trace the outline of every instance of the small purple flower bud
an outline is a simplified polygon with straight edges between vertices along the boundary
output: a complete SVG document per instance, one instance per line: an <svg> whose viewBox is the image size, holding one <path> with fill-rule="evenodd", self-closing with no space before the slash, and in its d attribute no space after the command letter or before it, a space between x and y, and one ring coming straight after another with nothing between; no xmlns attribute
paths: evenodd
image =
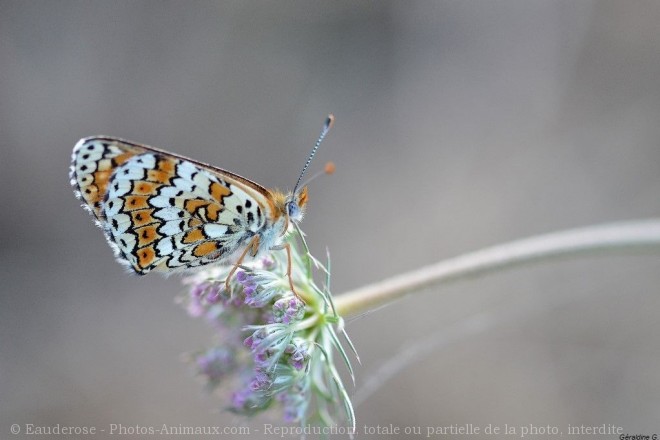
<svg viewBox="0 0 660 440"><path fill-rule="evenodd" d="M257 370L255 373L255 375L251 381L249 386L252 391L263 391L268 389L271 385L272 381L269 375L263 371Z"/></svg>
<svg viewBox="0 0 660 440"><path fill-rule="evenodd" d="M222 299L221 295L224 289L224 287L218 284L214 284L209 287L205 297L207 302L210 304L214 304L218 303Z"/></svg>
<svg viewBox="0 0 660 440"><path fill-rule="evenodd" d="M200 373L206 376L210 383L216 383L221 380L224 376L232 372L236 366L235 359L235 355L233 351L225 348L217 347L218 348L213 348L197 356L195 360L198 369Z"/></svg>
<svg viewBox="0 0 660 440"><path fill-rule="evenodd" d="M298 370L302 370L304 366L304 357L300 356L294 357L292 356L290 360L291 365Z"/></svg>
<svg viewBox="0 0 660 440"><path fill-rule="evenodd" d="M236 391L232 394L232 404L236 409L240 409L244 408L249 398L250 391L246 389L242 390Z"/></svg>
<svg viewBox="0 0 660 440"><path fill-rule="evenodd" d="M253 332L253 334L248 337L244 340L244 345L253 350L257 348L263 339L267 336L267 332L265 328L260 328Z"/></svg>
<svg viewBox="0 0 660 440"><path fill-rule="evenodd" d="M281 322L285 324L301 320L303 318L305 310L305 306L303 302L294 296L286 297L277 300L273 306L274 322Z"/></svg>
<svg viewBox="0 0 660 440"><path fill-rule="evenodd" d="M245 288L246 295L244 303L250 307L256 308L260 308L265 306L271 298L270 292L267 292L263 290L259 291L255 288Z"/></svg>
<svg viewBox="0 0 660 440"><path fill-rule="evenodd" d="M250 287L255 287L257 283L256 283L254 275L250 273L243 271L239 271L236 276L237 281L245 288L243 289Z"/></svg>
<svg viewBox="0 0 660 440"><path fill-rule="evenodd" d="M289 354L288 362L292 366L297 370L302 370L305 366L310 357L309 348L309 343L305 340L301 338L294 338L289 345L285 348L285 353Z"/></svg>
<svg viewBox="0 0 660 440"><path fill-rule="evenodd" d="M266 270L272 270L275 265L275 261L269 256L266 256L261 259L262 267Z"/></svg>
<svg viewBox="0 0 660 440"><path fill-rule="evenodd" d="M192 297L194 298L198 298L202 296L207 288L209 283L203 282L196 284L192 287L190 292Z"/></svg>
<svg viewBox="0 0 660 440"><path fill-rule="evenodd" d="M249 279L249 276L245 271L241 270L239 271L238 271L236 275L236 279L242 284L248 279Z"/></svg>
<svg viewBox="0 0 660 440"><path fill-rule="evenodd" d="M255 364L259 367L265 367L269 364L269 360L270 358L267 352L265 351L257 351L259 352L255 352L253 357Z"/></svg>

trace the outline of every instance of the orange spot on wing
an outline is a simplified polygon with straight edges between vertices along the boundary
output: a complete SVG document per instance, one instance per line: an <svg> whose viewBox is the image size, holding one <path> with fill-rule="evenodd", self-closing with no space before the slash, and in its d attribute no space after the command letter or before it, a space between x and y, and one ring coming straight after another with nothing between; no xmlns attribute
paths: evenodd
<svg viewBox="0 0 660 440"><path fill-rule="evenodd" d="M136 252L138 260L138 264L140 268L146 268L154 262L155 258L155 252L152 246L140 249Z"/></svg>
<svg viewBox="0 0 660 440"><path fill-rule="evenodd" d="M138 210L131 212L132 221L134 225L134 227L138 227L153 223L159 222L151 216L155 209L144 209L142 210Z"/></svg>
<svg viewBox="0 0 660 440"><path fill-rule="evenodd" d="M158 161L158 166L157 164L158 169L166 173L170 174L174 174L175 170L175 165L174 161L167 159L162 159Z"/></svg>
<svg viewBox="0 0 660 440"><path fill-rule="evenodd" d="M194 229L190 231L184 236L184 237L182 241L186 244L194 243L202 240L205 238L203 234L201 229Z"/></svg>
<svg viewBox="0 0 660 440"><path fill-rule="evenodd" d="M170 182L170 178L174 175L163 171L157 170L150 169L152 170L147 170L147 180L151 182L162 184L167 184Z"/></svg>
<svg viewBox="0 0 660 440"><path fill-rule="evenodd" d="M101 171L97 171L93 173L93 183L96 187L96 194L85 194L85 200L91 205L93 205L101 201L101 200L105 194L108 182L111 175L111 170L105 170ZM98 215L98 209L94 208L95 213ZM90 189L92 186L90 184ZM84 194L84 188L83 191Z"/></svg>
<svg viewBox="0 0 660 440"><path fill-rule="evenodd" d="M216 200L222 203L222 198L230 194L231 192L228 188L218 183L214 182L210 185L210 192L212 197Z"/></svg>
<svg viewBox="0 0 660 440"><path fill-rule="evenodd" d="M212 221L217 221L219 216L219 213L223 210L222 206L215 204L211 203L207 208L207 212L206 214L207 220Z"/></svg>
<svg viewBox="0 0 660 440"><path fill-rule="evenodd" d="M97 186L93 184L90 185L84 186L83 185L80 189L84 199L88 204L92 204L99 201L100 197L99 190Z"/></svg>
<svg viewBox="0 0 660 440"><path fill-rule="evenodd" d="M155 226L143 226L145 227L137 228L135 231L138 236L138 247L142 247L150 244L157 239L159 235L156 230Z"/></svg>
<svg viewBox="0 0 660 440"><path fill-rule="evenodd" d="M199 245L194 249L193 254L194 255L198 257L201 257L213 252L217 250L218 248L216 243L214 242L206 242Z"/></svg>
<svg viewBox="0 0 660 440"><path fill-rule="evenodd" d="M132 153L124 153L119 155L112 158L112 160L115 166L118 166L122 164L135 155Z"/></svg>
<svg viewBox="0 0 660 440"><path fill-rule="evenodd" d="M161 186L158 184L153 182L139 181L140 182L135 182L133 190L134 194L142 195L147 194L153 194Z"/></svg>
<svg viewBox="0 0 660 440"><path fill-rule="evenodd" d="M98 184L99 186L104 185L106 184L111 174L111 170L100 170L102 171L97 171L93 173L94 179L94 183Z"/></svg>
<svg viewBox="0 0 660 440"><path fill-rule="evenodd" d="M124 209L127 211L131 211L145 209L150 207L148 203L148 196L140 196L132 195L125 198Z"/></svg>
<svg viewBox="0 0 660 440"><path fill-rule="evenodd" d="M197 227L203 224L203 223L200 219L196 218L191 218L188 223L188 227L192 228Z"/></svg>
<svg viewBox="0 0 660 440"><path fill-rule="evenodd" d="M195 214L200 207L206 206L209 202L204 200L198 199L191 199L185 201L184 208L187 211L192 214Z"/></svg>

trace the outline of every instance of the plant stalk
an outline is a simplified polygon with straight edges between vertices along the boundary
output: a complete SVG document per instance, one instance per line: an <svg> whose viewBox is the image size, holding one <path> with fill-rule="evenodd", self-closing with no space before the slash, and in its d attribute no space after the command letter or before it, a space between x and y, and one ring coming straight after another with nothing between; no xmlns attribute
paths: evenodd
<svg viewBox="0 0 660 440"><path fill-rule="evenodd" d="M338 314L345 318L356 316L409 294L423 289L522 265L529 263L584 254L596 254L616 252L627 252L647 249L660 250L660 219L640 220L612 223L562 231L532 237L494 246L449 259L363 287L354 290L336 297L334 303Z"/></svg>

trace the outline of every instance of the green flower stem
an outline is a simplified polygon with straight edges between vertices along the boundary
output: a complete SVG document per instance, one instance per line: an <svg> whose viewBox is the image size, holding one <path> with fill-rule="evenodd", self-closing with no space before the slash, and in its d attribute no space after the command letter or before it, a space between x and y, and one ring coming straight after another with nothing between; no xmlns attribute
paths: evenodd
<svg viewBox="0 0 660 440"><path fill-rule="evenodd" d="M608 252L620 252L644 249L660 250L660 219L649 219L599 225L557 232L528 238L487 248L446 260L351 291L335 298L334 303L338 314L345 318L356 316L411 293L427 288L526 264L556 258L587 254L598 254Z"/></svg>

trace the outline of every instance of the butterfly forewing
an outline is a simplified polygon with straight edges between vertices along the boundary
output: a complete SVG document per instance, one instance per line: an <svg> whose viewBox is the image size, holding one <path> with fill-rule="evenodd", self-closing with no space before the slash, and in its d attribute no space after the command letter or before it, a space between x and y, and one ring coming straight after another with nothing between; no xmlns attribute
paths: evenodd
<svg viewBox="0 0 660 440"><path fill-rule="evenodd" d="M269 227L274 215L271 193L260 185L227 171L153 148L114 138L96 137L83 139L77 144L72 157L71 180L78 196L97 219L119 260L141 275L156 270L168 272L223 261L245 245L250 238Z"/></svg>

